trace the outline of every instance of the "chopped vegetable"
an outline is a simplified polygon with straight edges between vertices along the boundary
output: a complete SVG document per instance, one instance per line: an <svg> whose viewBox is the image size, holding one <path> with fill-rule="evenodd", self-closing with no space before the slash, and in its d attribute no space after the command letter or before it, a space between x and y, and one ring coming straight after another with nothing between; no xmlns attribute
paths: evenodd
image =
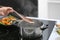
<svg viewBox="0 0 60 40"><path fill-rule="evenodd" d="M57 29L57 32L60 36L60 29Z"/></svg>
<svg viewBox="0 0 60 40"><path fill-rule="evenodd" d="M8 17L3 18L0 20L0 24L7 25L11 25L12 23L12 21L16 20L16 18L12 16L8 16Z"/></svg>

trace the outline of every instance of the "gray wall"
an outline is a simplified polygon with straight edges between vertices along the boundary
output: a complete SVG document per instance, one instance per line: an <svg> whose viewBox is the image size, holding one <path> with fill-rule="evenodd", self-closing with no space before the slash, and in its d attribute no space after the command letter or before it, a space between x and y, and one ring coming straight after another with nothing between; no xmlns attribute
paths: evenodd
<svg viewBox="0 0 60 40"><path fill-rule="evenodd" d="M60 3L49 3L48 6L48 18L53 19L60 19Z"/></svg>

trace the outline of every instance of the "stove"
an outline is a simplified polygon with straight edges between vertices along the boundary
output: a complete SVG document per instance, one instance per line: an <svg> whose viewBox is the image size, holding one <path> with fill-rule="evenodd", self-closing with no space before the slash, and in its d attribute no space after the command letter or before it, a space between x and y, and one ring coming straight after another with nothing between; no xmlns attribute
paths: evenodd
<svg viewBox="0 0 60 40"><path fill-rule="evenodd" d="M20 36L19 32L19 28L16 26L12 25L8 26L0 25L0 40L19 40L19 34Z"/></svg>
<svg viewBox="0 0 60 40"><path fill-rule="evenodd" d="M43 35L41 37L34 39L33 38L32 36L32 39L24 38L20 35L20 27L19 27L15 25L3 26L5 25L0 25L0 40L43 40L48 40L49 37L53 28L55 24L55 21L42 20L41 20L44 24L45 26L48 25L48 28L43 31Z"/></svg>

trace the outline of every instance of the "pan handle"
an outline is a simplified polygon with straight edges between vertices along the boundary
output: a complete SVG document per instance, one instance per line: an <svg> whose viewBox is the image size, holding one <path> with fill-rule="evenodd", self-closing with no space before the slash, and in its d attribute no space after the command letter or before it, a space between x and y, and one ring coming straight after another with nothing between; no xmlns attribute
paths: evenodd
<svg viewBox="0 0 60 40"><path fill-rule="evenodd" d="M41 28L39 29L44 30L48 28L48 25L44 26L45 25L41 26Z"/></svg>

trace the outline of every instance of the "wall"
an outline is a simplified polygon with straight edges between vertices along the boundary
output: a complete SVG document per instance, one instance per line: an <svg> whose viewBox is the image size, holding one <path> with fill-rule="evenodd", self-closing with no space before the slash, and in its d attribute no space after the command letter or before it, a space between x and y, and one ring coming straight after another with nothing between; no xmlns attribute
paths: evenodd
<svg viewBox="0 0 60 40"><path fill-rule="evenodd" d="M38 17L41 18L48 18L47 9L47 0L38 0Z"/></svg>
<svg viewBox="0 0 60 40"><path fill-rule="evenodd" d="M60 3L55 4L57 3L49 3L48 6L48 15L49 19L60 19Z"/></svg>

